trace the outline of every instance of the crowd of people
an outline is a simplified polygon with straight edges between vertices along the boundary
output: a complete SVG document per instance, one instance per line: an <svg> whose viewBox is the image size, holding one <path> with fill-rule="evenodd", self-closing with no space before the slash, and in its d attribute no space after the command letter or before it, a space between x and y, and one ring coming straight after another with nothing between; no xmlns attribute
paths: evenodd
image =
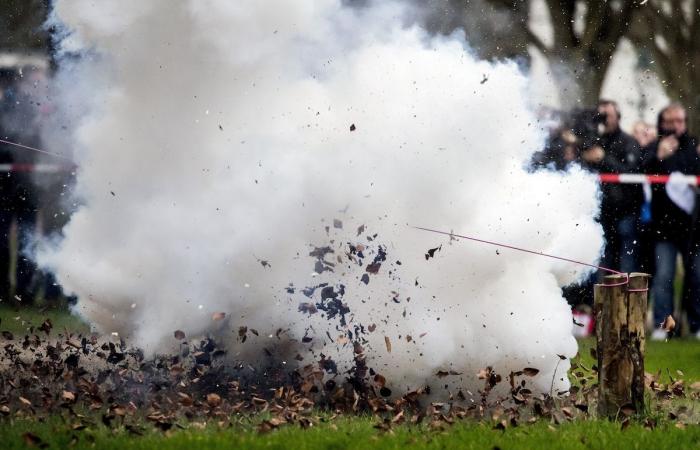
<svg viewBox="0 0 700 450"><path fill-rule="evenodd" d="M631 135L622 130L620 125L621 113L616 101L601 100L596 109L575 111L555 129L546 149L535 156L534 165L564 170L574 163L596 173L670 175L669 181L665 183L622 184L611 182L601 184L602 196L599 220L605 235L606 245L601 266L625 272L644 272L652 274L651 299L653 303L653 319L655 327L650 337L655 340L667 339L668 330L662 326L667 317L676 316L674 322L682 323L674 307L674 283L679 260L684 270L680 311L685 313L689 333L700 340L700 219L697 188L675 174L700 175L700 149L698 139L688 133L687 109L679 103L670 104L659 112L656 126L641 122L635 123ZM590 283L570 288L565 292L571 303L592 299L591 286Z"/></svg>

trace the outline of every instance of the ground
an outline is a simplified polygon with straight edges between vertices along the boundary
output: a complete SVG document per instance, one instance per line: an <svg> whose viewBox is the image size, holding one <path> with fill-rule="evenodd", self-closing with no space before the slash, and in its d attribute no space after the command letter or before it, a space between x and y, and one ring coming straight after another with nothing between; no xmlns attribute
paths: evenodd
<svg viewBox="0 0 700 450"><path fill-rule="evenodd" d="M146 424L140 428L102 425L100 416L87 411L76 411L77 415L49 416L40 420L0 416L0 440L2 449L28 448L144 448L175 449L244 448L286 449L357 448L400 449L419 448L501 449L524 448L572 449L671 449L700 447L700 428L696 425L700 407L694 395L665 404L650 402L650 413L643 418L627 422L611 421L580 417L572 421L540 420L533 424L523 423L502 427L499 420L469 421L433 424L377 426L382 422L377 416L334 416L327 412L319 411L311 427L303 429L298 425L285 426L261 432L260 422L266 417L238 415L206 421L181 419L166 433ZM688 390L700 380L700 341L675 339L668 342L649 342L646 360L647 371L653 373L661 372L661 381L667 383L672 379L683 379ZM0 306L0 329L20 334L31 324L39 324L48 316L54 324L54 329L87 330L85 325L61 310L14 309ZM592 339L580 341L580 365L589 367L594 363L589 349L596 344ZM684 421L675 420L680 413L685 417Z"/></svg>

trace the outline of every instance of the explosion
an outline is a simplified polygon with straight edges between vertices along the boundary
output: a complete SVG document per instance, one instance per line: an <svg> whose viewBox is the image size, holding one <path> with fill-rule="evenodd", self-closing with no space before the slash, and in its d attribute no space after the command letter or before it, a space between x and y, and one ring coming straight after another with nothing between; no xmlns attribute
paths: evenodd
<svg viewBox="0 0 700 450"><path fill-rule="evenodd" d="M54 15L63 32L61 69L55 86L64 116L76 125L71 138L79 170L73 199L80 204L60 238L44 243L36 257L78 301L75 310L103 333L115 332L150 355L174 348L174 330L193 337L213 332L225 337L232 356L255 365L264 353L274 354L291 368L320 359L329 374L344 374L355 365L356 345L361 345L366 364L398 389L412 390L445 373L439 383L449 389L475 387L479 369L487 367L504 374L528 367L540 370L532 385L541 392L568 390L568 359L577 353L570 312L560 288L582 278L587 270L573 264L427 234L410 226L443 228L589 262L598 260L602 244L595 178L575 169L566 174L526 170L532 153L542 147L545 138L528 97L529 81L513 62L490 63L475 59L461 34L435 38L410 22L411 6L389 1L352 9L339 0L203 1L57 0Z"/></svg>

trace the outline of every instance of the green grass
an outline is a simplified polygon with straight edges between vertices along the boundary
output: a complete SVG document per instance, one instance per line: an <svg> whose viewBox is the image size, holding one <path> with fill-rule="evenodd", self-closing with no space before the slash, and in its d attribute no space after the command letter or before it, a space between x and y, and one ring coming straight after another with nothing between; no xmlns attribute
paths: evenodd
<svg viewBox="0 0 700 450"><path fill-rule="evenodd" d="M667 376L669 372L674 379L683 379L688 383L700 381L700 341L688 337L688 339L671 339L665 342L651 341L646 341L645 366L645 371L655 374L661 371L664 379L668 381ZM590 349L596 346L595 338L579 339L579 354L583 362L589 367L595 363L590 353Z"/></svg>
<svg viewBox="0 0 700 450"><path fill-rule="evenodd" d="M89 332L89 326L78 317L69 313L64 305L60 304L55 306L47 305L43 307L15 307L7 305L0 305L0 331L9 331L17 336L21 336L28 333L31 326L38 327L43 323L45 319L50 319L53 325L52 334L63 333L67 330L74 333Z"/></svg>
<svg viewBox="0 0 700 450"><path fill-rule="evenodd" d="M0 427L0 441L4 450L27 448L22 434L32 432L51 448L146 449L262 449L407 449L416 448L439 449L607 449L623 450L630 449L670 449L697 448L700 443L700 427L688 427L682 431L671 424L665 424L651 431L634 423L622 431L619 423L604 421L579 421L553 427L544 422L500 431L485 423L459 423L443 431L429 430L427 426L397 426L390 433L380 432L373 428L376 418L338 419L332 423L323 423L306 430L290 426L265 434L259 434L249 426L236 426L224 429L211 425L204 429L189 429L166 433L150 431L143 436L136 436L124 431L114 432L101 425L80 431L66 432L67 425L58 422L40 423L19 421L9 426Z"/></svg>
<svg viewBox="0 0 700 450"><path fill-rule="evenodd" d="M525 424L502 431L494 429L492 423L467 421L456 424L442 431L431 430L427 425L396 425L389 434L375 429L377 417L340 417L333 421L323 421L304 431L296 425L284 426L267 434L258 434L256 426L264 417L231 417L222 419L235 424L221 427L213 420L203 429L181 418L178 423L186 429L176 427L164 433L145 423L141 436L120 427L111 430L100 423L100 417L91 415L81 420L94 422L85 429L72 429L79 419L55 415L43 420L0 417L0 449L26 449L29 443L38 448L154 449L206 449L229 448L254 449L408 449L417 448L440 449L614 449L665 449L700 448L700 427L692 424L681 430L665 418L666 412L651 413L659 420L659 426L651 431L638 423L632 423L623 430L620 423L603 420L581 419L554 426L546 419L532 425ZM661 369L666 382L669 374L675 378L684 378L688 384L700 380L700 341L675 339L667 342L647 342L646 371L655 373ZM0 305L0 329L20 334L50 318L54 324L54 333L65 331L88 331L86 324L59 307L41 311L29 308L17 309ZM594 362L589 349L596 344L594 339L579 340L581 360L589 368ZM26 432L40 437L41 442L27 443ZM692 400L686 399L682 403L692 410L697 409Z"/></svg>

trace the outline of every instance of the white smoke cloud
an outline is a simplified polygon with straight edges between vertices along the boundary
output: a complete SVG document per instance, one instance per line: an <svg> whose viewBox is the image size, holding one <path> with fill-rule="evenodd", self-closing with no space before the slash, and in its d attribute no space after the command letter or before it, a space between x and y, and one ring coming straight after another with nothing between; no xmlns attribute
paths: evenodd
<svg viewBox="0 0 700 450"><path fill-rule="evenodd" d="M427 382L439 368L465 373L457 384L473 388L477 369L490 365L502 373L532 366L541 370L534 387L548 393L556 367L554 389L566 389L568 361L560 362L559 354L572 357L576 352L570 311L559 288L581 276L582 266L468 242L456 242L410 228L416 225L448 229L594 263L603 241L594 217L598 207L596 180L585 174L528 173L523 169L532 152L542 148L543 135L528 104L528 81L512 63L491 64L473 59L460 36L433 39L417 27L403 27L404 7L392 2L354 12L336 0L236 1L119 1L57 0L55 14L72 33L66 42L100 57L85 58L73 71L110 80L61 87L79 105L94 105L89 114L82 115L74 134L79 171L75 195L83 202L64 231L64 239L39 253L38 261L55 272L60 283L80 299L75 309L102 332L117 331L152 353L169 347L178 328L193 336L212 328L212 312L227 312L231 329L244 325L266 331L289 327L289 337L299 340L311 325L317 338L308 346L335 357L341 365L351 359L353 350L320 347L326 333L337 336L337 322L298 313L299 296L285 293L287 284L345 283L353 323L378 325L365 347L369 363L399 387L412 387ZM368 241L354 232L362 224L388 248L388 261L366 286L344 260L333 272L311 277L310 245L324 245L333 217L345 222L335 244ZM231 346L254 363L268 335ZM442 250L426 261L425 250L442 244ZM392 290L400 293L401 305L391 301ZM391 354L385 347L385 335L393 342Z"/></svg>

